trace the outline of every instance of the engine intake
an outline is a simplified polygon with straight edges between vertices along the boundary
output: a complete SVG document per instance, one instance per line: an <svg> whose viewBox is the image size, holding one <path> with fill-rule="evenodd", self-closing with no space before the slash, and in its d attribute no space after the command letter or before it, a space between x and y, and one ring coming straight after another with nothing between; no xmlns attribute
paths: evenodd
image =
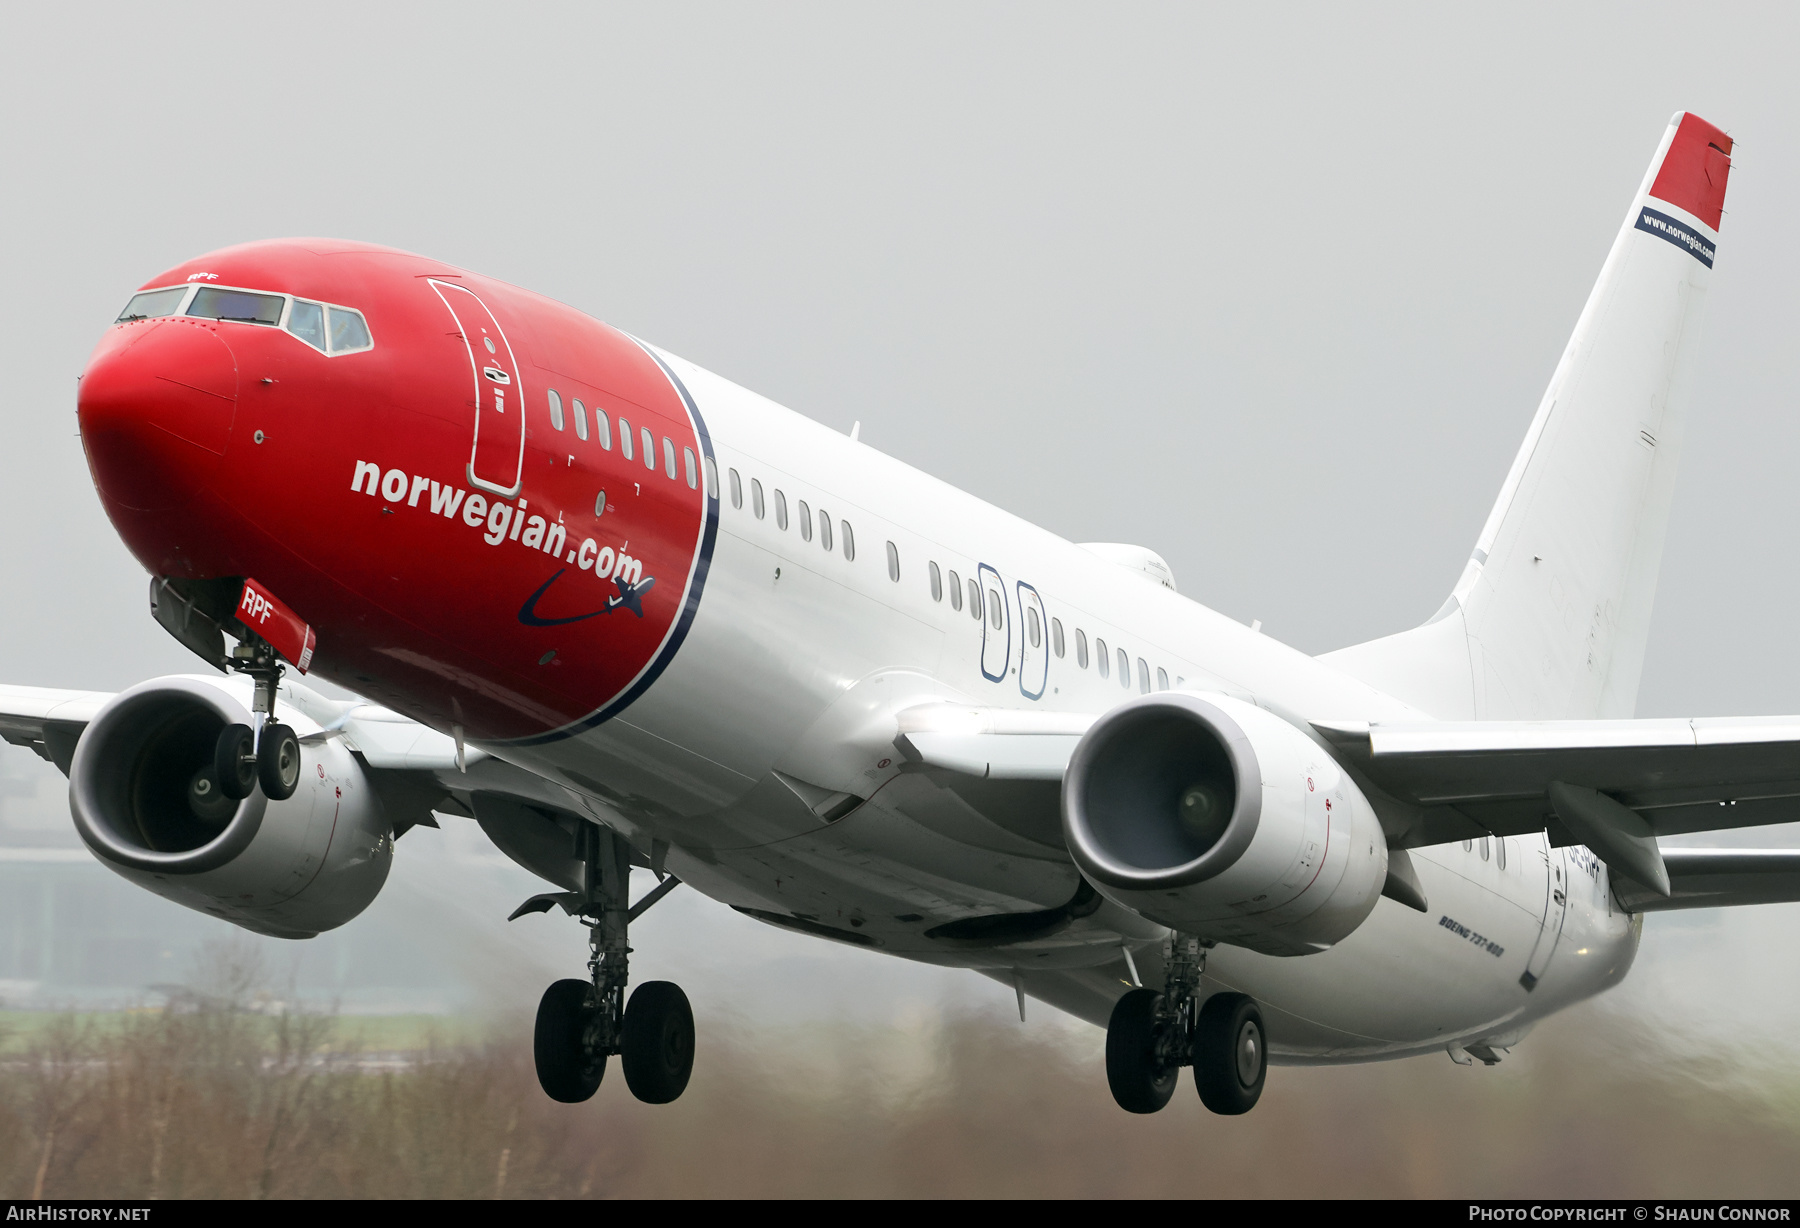
<svg viewBox="0 0 1800 1228"><path fill-rule="evenodd" d="M1131 700L1098 718L1077 745L1063 782L1064 837L1077 864L1107 898L1166 926L1273 954L1292 955L1320 951L1351 933L1375 907L1386 873L1386 842L1371 806L1325 751L1289 723L1253 705L1225 696L1163 692Z"/></svg>
<svg viewBox="0 0 1800 1228"><path fill-rule="evenodd" d="M292 797L275 803L258 790L239 803L224 796L212 771L214 748L225 726L252 721L229 680L172 676L146 682L119 694L100 709L79 740L70 769L72 815L79 834L97 857L122 876L174 901L272 936L300 938L341 925L362 911L383 886L391 861L389 826L356 758L336 740L304 746L300 785Z"/></svg>

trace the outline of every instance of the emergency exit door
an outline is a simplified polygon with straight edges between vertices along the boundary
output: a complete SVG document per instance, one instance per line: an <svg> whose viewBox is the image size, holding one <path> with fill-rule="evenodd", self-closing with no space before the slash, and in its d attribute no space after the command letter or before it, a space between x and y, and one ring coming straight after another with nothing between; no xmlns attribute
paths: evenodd
<svg viewBox="0 0 1800 1228"><path fill-rule="evenodd" d="M1519 982L1528 991L1534 989L1542 978L1553 955L1563 927L1568 904L1568 879L1565 850L1552 847L1547 844L1540 851L1544 865L1546 897L1539 935Z"/></svg>

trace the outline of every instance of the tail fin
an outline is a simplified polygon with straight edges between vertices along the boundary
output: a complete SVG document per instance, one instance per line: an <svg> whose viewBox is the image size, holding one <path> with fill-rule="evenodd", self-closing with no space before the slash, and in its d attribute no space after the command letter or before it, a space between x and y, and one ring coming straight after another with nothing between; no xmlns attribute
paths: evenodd
<svg viewBox="0 0 1800 1228"><path fill-rule="evenodd" d="M1635 706L1681 439L1681 420L1721 218L1732 140L1692 114L1678 113L1670 122L1453 595L1428 623L1412 630L1327 654L1325 659L1385 691L1443 719L1527 719L1629 717Z"/></svg>

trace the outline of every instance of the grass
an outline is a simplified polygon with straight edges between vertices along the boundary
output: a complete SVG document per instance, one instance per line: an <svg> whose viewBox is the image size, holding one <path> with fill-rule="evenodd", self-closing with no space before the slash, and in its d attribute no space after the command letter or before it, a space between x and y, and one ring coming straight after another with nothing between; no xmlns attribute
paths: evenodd
<svg viewBox="0 0 1800 1228"><path fill-rule="evenodd" d="M1455 1067L1443 1057L1357 1067L1274 1070L1257 1110L1236 1120L1205 1114L1187 1083L1163 1114L1134 1118L1111 1105L1098 1062L1098 1034L1027 1033L992 1018L953 1015L913 1029L831 1026L762 1030L710 1020L689 1092L670 1107L632 1101L615 1066L592 1103L564 1107L544 1098L530 1070L528 1037L418 1017L343 1020L289 1012L256 1014L219 1001L198 1010L0 1019L14 1028L0 1071L0 1197L120 1197L1242 1196L1609 1197L1795 1196L1800 1193L1800 1072L1753 1053L1681 1058L1598 1011L1576 1012L1541 1029L1514 1058L1493 1069ZM371 1071L355 1055L412 1049L409 1065Z"/></svg>

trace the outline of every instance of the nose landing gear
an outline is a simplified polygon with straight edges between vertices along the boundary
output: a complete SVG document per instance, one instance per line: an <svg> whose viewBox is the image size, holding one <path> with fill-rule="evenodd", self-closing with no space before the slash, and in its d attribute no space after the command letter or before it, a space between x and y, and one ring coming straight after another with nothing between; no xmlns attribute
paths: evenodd
<svg viewBox="0 0 1800 1228"><path fill-rule="evenodd" d="M1260 1097L1267 1071L1267 1043L1261 1012L1253 998L1237 993L1217 993L1200 1003L1196 995L1205 962L1205 950L1193 936L1176 934L1165 944L1165 991L1137 987L1117 1001L1109 1021L1105 1050L1108 1081L1116 1102L1128 1112L1144 1114L1161 1110L1172 1098L1181 1066L1192 1065L1201 1102L1213 1112L1228 1115L1247 1113Z"/></svg>
<svg viewBox="0 0 1800 1228"><path fill-rule="evenodd" d="M214 770L221 792L233 800L246 799L259 783L268 799L278 801L291 797L297 789L301 766L300 742L291 727L273 721L275 697L284 669L272 647L250 632L227 660L232 669L255 679L253 709L261 718L260 735L248 725L234 724L223 729L215 746Z"/></svg>
<svg viewBox="0 0 1800 1228"><path fill-rule="evenodd" d="M625 841L606 828L590 827L584 832L584 891L538 895L519 907L509 919L559 906L590 926L590 981L567 979L552 983L540 1000L534 1032L533 1053L540 1085L550 1098L569 1104L591 1099L602 1081L609 1056L619 1055L628 1088L637 1099L653 1104L670 1103L681 1095L690 1080L695 1049L693 1012L684 991L669 981L644 982L626 999L628 979L628 924L680 883L672 876L633 907L629 902L630 849Z"/></svg>

